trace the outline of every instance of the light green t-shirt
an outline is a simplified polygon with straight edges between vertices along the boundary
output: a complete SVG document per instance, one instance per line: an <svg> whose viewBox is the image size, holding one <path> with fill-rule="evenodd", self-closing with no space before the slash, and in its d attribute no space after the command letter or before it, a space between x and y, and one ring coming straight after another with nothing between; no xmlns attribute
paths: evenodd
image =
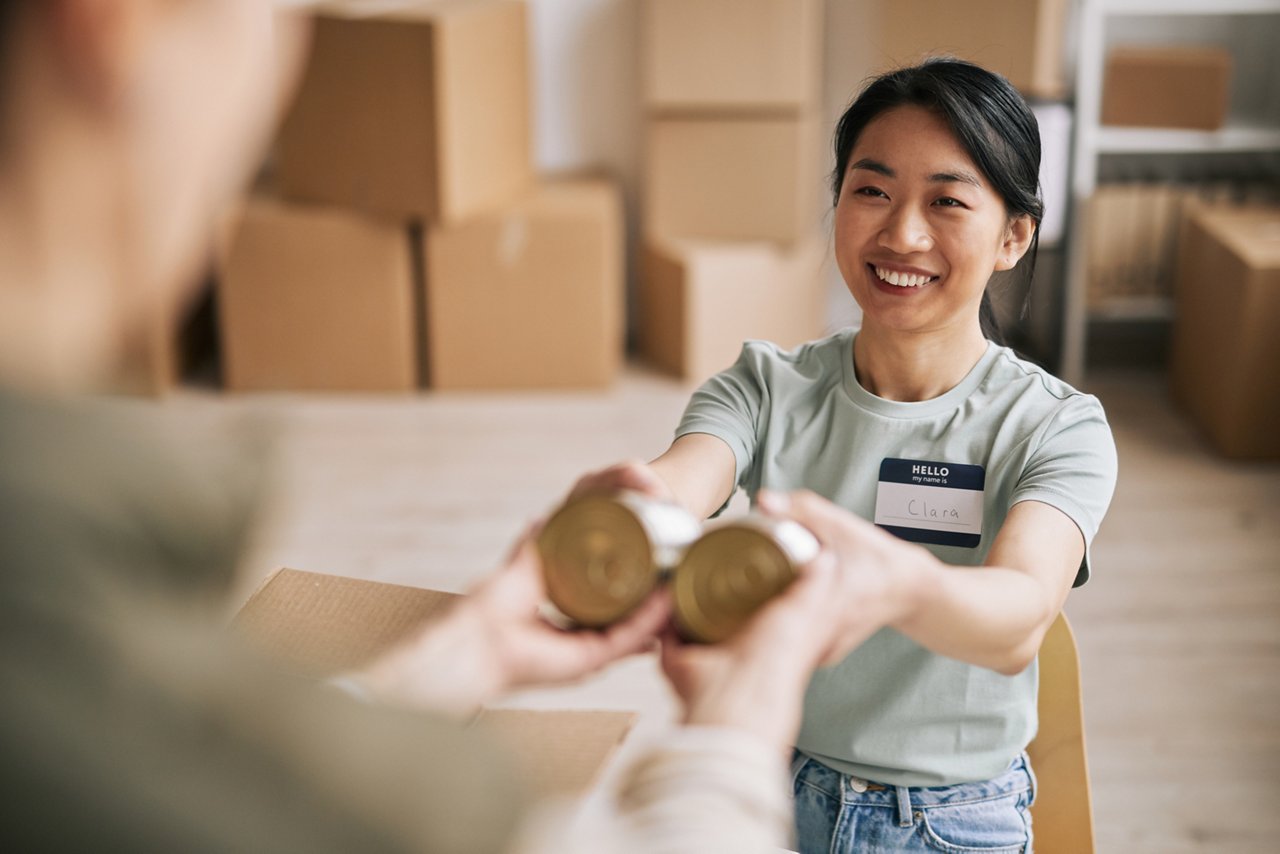
<svg viewBox="0 0 1280 854"><path fill-rule="evenodd" d="M707 433L725 440L737 459L737 484L753 497L759 489L809 489L864 518L874 521L883 460L917 461L982 473L980 537L975 547L921 543L946 564L981 566L1010 508L1017 502L1033 499L1056 507L1078 524L1086 542L1086 556L1074 584L1083 584L1089 576L1088 549L1113 494L1117 464L1113 439L1100 403L993 343L963 380L947 393L927 401L903 403L877 397L858 385L852 359L854 330L848 329L785 353L767 342L747 341L735 365L708 380L693 396L675 434ZM1011 677L932 653L889 627L875 634L838 665L816 672L807 692L798 749L841 771L890 785L933 786L988 779L1002 772L1036 734L1037 665Z"/></svg>

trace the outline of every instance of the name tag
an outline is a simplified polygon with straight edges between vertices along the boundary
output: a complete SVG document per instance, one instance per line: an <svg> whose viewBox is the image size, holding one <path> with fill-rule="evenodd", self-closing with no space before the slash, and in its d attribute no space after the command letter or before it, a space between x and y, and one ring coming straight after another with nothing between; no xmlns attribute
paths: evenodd
<svg viewBox="0 0 1280 854"><path fill-rule="evenodd" d="M881 463L875 511L875 523L904 540L921 543L976 548L981 542L985 472L982 466L931 461L885 458Z"/></svg>

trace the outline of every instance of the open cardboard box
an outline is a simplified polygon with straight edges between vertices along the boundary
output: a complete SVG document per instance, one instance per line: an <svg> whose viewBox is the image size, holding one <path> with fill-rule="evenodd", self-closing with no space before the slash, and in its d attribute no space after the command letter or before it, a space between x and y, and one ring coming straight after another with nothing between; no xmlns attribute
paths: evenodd
<svg viewBox="0 0 1280 854"><path fill-rule="evenodd" d="M290 671L320 679L365 665L444 611L458 594L281 568L246 603L234 620L235 627ZM485 709L473 724L491 730L497 739L507 743L527 773L528 786L540 795L573 795L587 791L634 724L638 715L632 712L582 710L542 711L518 709Z"/></svg>

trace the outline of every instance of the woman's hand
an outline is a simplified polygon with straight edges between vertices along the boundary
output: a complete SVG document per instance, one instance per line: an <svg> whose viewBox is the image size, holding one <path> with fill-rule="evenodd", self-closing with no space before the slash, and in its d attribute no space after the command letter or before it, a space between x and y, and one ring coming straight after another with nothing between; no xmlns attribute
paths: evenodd
<svg viewBox="0 0 1280 854"><path fill-rule="evenodd" d="M348 681L355 681L378 699L423 706L458 715L471 714L483 703L513 688L568 682L582 678L623 657L652 647L656 635L669 620L670 602L665 590L654 593L628 618L604 630L566 630L551 625L538 614L545 595L540 564L531 534L524 536L502 568L475 586L468 596L458 601L443 617Z"/></svg>
<svg viewBox="0 0 1280 854"><path fill-rule="evenodd" d="M587 474L576 483L569 495L571 499L590 492L620 490L632 490L660 500L670 501L682 506L698 519L705 519L720 509L733 493L736 470L735 454L723 440L707 434L693 433L680 436L661 456L649 463L633 460Z"/></svg>
<svg viewBox="0 0 1280 854"><path fill-rule="evenodd" d="M570 500L592 493L626 490L637 492L653 498L669 501L676 501L676 496L668 485L653 469L652 465L638 460L631 460L585 474L574 484L568 496Z"/></svg>

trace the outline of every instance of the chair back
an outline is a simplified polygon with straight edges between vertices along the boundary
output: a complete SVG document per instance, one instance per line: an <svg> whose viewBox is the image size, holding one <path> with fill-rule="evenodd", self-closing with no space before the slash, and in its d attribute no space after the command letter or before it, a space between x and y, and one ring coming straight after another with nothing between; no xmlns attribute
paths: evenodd
<svg viewBox="0 0 1280 854"><path fill-rule="evenodd" d="M1038 734L1027 749L1038 783L1036 801L1032 808L1034 847L1037 854L1094 854L1095 848L1091 795L1085 746L1080 669L1075 638L1065 615L1060 613L1046 635L1039 653Z"/></svg>

